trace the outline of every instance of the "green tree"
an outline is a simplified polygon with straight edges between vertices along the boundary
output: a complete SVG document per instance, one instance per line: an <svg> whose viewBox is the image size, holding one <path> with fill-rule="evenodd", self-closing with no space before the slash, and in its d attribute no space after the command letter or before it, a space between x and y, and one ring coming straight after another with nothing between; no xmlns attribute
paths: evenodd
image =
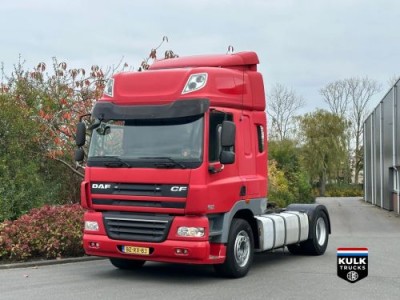
<svg viewBox="0 0 400 300"><path fill-rule="evenodd" d="M284 206L294 202L301 203L308 203L313 201L312 192L309 175L301 163L301 152L297 145L298 143L292 140L277 141L270 141L268 150L270 163L269 168L269 199L272 201Z"/></svg>
<svg viewBox="0 0 400 300"><path fill-rule="evenodd" d="M278 168L278 163L274 160L268 160L268 195L269 203L273 203L281 207L286 207L288 203L293 202L293 197L290 192L289 187L289 183L286 178L285 174L282 170Z"/></svg>
<svg viewBox="0 0 400 300"><path fill-rule="evenodd" d="M40 146L37 142L38 137L40 133L38 124L32 119L30 110L26 107L15 101L15 99L8 94L0 94L0 176L1 180L0 185L0 222L5 219L14 219L22 214L27 212L33 207L38 207L46 203L55 203L68 194L68 190L62 190L61 178L58 174L63 173L54 162L43 157Z"/></svg>
<svg viewBox="0 0 400 300"><path fill-rule="evenodd" d="M346 159L346 130L348 126L348 122L336 114L323 110L318 110L312 113L309 113L299 118L300 124L300 131L303 138L303 145L302 149L303 155L304 165L312 179L316 179L318 182L320 196L324 196L325 192L326 182L331 179L336 177Z"/></svg>

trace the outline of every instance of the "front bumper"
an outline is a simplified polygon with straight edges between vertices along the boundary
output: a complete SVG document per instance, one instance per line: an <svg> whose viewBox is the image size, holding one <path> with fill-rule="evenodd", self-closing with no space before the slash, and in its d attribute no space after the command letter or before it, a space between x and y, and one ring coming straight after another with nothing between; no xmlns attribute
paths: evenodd
<svg viewBox="0 0 400 300"><path fill-rule="evenodd" d="M127 259L134 259L152 261L195 264L219 264L224 262L226 253L226 247L222 244L211 244L207 241L179 241L169 240L159 243L155 243L128 241L112 240L103 235L88 234L84 234L83 243L86 254L96 256L111 257ZM122 246L146 247L150 249L150 255L142 255L126 254L121 251ZM176 249L186 249L188 254L178 254Z"/></svg>
<svg viewBox="0 0 400 300"><path fill-rule="evenodd" d="M173 220L166 237L163 242L146 241L126 240L111 238L107 235L103 220L103 215L101 212L89 211L85 213L84 220L97 222L99 226L98 231L84 231L83 244L85 252L89 255L120 258L127 259L135 259L152 261L182 263L197 264L218 264L224 262L226 254L226 245L211 243L208 240L209 226L207 217L201 216L176 216ZM177 229L181 226L188 226L201 227L205 228L205 237L196 238L186 238L177 235ZM149 255L129 254L122 252L122 247L127 246L149 248Z"/></svg>

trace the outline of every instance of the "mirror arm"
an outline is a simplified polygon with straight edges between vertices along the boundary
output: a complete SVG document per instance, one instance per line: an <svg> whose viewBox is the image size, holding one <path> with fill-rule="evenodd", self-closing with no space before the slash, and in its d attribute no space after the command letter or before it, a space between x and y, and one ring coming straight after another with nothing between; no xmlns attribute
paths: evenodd
<svg viewBox="0 0 400 300"><path fill-rule="evenodd" d="M76 162L75 169L77 170L81 168L81 169L85 169L85 166L81 163L83 162L77 162L76 160L75 164Z"/></svg>

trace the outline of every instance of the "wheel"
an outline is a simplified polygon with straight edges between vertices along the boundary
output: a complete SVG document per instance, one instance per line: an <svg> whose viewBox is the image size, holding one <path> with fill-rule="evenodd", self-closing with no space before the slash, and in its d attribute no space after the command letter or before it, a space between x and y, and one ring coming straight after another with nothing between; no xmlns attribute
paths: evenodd
<svg viewBox="0 0 400 300"><path fill-rule="evenodd" d="M113 258L109 258L110 261L112 265L113 265L117 268L125 270L131 270L140 268L144 265L146 261L144 260L135 260L125 259Z"/></svg>
<svg viewBox="0 0 400 300"><path fill-rule="evenodd" d="M328 243L329 234L328 225L328 220L326 214L321 210L319 210L315 213L314 220L311 225L310 223L311 228L310 229L311 237L307 240L298 244L292 245L288 245L287 247L290 253L295 254L317 255L321 255L325 253Z"/></svg>
<svg viewBox="0 0 400 300"><path fill-rule="evenodd" d="M244 277L248 272L252 264L254 253L254 239L252 230L248 222L242 219L233 219L231 225L228 240L226 256L225 262L222 264L213 265L217 273L225 277L236 278Z"/></svg>

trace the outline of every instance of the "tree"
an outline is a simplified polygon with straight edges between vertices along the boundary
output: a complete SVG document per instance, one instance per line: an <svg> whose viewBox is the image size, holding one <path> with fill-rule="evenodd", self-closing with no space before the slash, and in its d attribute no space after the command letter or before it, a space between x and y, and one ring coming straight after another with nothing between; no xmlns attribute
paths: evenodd
<svg viewBox="0 0 400 300"><path fill-rule="evenodd" d="M311 177L317 179L320 192L320 196L324 196L326 183L330 179L336 176L337 173L346 158L346 130L348 125L346 120L333 113L323 110L318 110L313 113L309 113L303 116L299 117L300 125L300 131L303 138L303 155L304 165Z"/></svg>
<svg viewBox="0 0 400 300"><path fill-rule="evenodd" d="M164 36L162 40L158 46L152 49L151 50L147 58L144 59L141 64L138 70L139 71L146 70L150 68L151 62L154 62L157 58L157 52L160 47L165 43L163 42L168 42L168 37L166 36ZM173 50L169 49L164 52L164 59L176 58L180 56L174 52Z"/></svg>
<svg viewBox="0 0 400 300"><path fill-rule="evenodd" d="M290 137L293 132L295 127L294 124L296 112L302 107L303 107L305 102L302 97L297 95L294 91L287 88L280 84L277 84L272 87L267 103L267 112L271 120L271 128L270 133L271 137L275 138L279 140L283 140Z"/></svg>
<svg viewBox="0 0 400 300"><path fill-rule="evenodd" d="M350 97L349 92L348 85L346 80L337 80L337 81L330 83L320 90L320 93L325 103L328 104L330 111L335 114L344 119L348 120L348 110L350 106ZM344 163L343 170L343 177L345 182L347 183L351 182L351 149L350 140L351 136L350 127L346 131L347 138L346 140L347 158Z"/></svg>
<svg viewBox="0 0 400 300"><path fill-rule="evenodd" d="M278 166L275 160L270 159L268 162L268 195L269 203L277 205L280 207L285 207L294 199L290 192L289 187L289 183L286 177L284 172Z"/></svg>
<svg viewBox="0 0 400 300"><path fill-rule="evenodd" d="M393 76L389 78L387 82L389 87L390 88L391 88L400 80L400 76L393 74L395 75L391 75Z"/></svg>
<svg viewBox="0 0 400 300"><path fill-rule="evenodd" d="M323 96L324 102L328 104L331 112L346 119L350 125L348 134L349 138L347 147L350 156L352 155L354 174L354 183L358 183L359 174L362 168L363 155L362 148L362 137L363 123L369 112L368 105L373 96L381 90L381 87L378 82L367 77L361 78L355 77L336 81L329 84L320 90L320 94Z"/></svg>
<svg viewBox="0 0 400 300"><path fill-rule="evenodd" d="M338 80L329 84L320 90L320 94L322 95L324 102L328 104L331 112L336 114L341 117L346 117L348 108L350 103L349 102L349 90L347 86L346 80Z"/></svg>
<svg viewBox="0 0 400 300"><path fill-rule="evenodd" d="M276 203L282 207L284 207L293 202L300 203L310 203L313 199L311 191L311 187L309 177L305 169L301 163L300 149L298 147L296 142L288 139L280 141L276 140L269 143L268 148L269 163L268 167L269 189L269 200Z"/></svg>
<svg viewBox="0 0 400 300"><path fill-rule="evenodd" d="M354 183L358 183L359 174L362 168L363 160L363 153L362 149L363 143L363 124L369 113L368 105L373 96L381 90L381 86L377 81L369 79L367 76L363 78L352 78L348 79L348 86L352 107L349 118L351 125L352 134L354 138L355 147L354 150Z"/></svg>
<svg viewBox="0 0 400 300"><path fill-rule="evenodd" d="M56 58L53 58L52 68L48 68L45 63L40 63L31 70L26 70L23 62L19 62L14 68L14 72L7 79L7 96L13 99L15 105L29 112L28 118L35 121L38 125L35 139L40 148L43 155L64 165L77 175L82 175L75 167L73 160L75 128L80 116L89 112L94 102L101 94L104 88L106 77L105 73L97 66L92 66L90 73L82 68L69 68L65 62L58 62Z"/></svg>
<svg viewBox="0 0 400 300"><path fill-rule="evenodd" d="M120 62L117 67L104 70L98 66L92 66L89 71L82 68L70 68L66 62L60 62L55 57L50 68L43 61L31 69L27 69L21 58L14 68L13 73L7 76L2 68L0 87L0 179L0 220L8 218L15 218L34 207L40 206L44 204L63 204L79 201L80 182L83 176L83 169L77 169L73 159L75 147L75 129L80 116L90 112L94 103L102 94L106 81L114 72L128 68L128 64ZM141 63L140 70L146 69L153 59L157 59L157 49L167 40L165 36L159 46L151 50L148 58ZM178 56L168 49L165 53L165 58L172 58Z"/></svg>
<svg viewBox="0 0 400 300"><path fill-rule="evenodd" d="M38 207L46 203L51 204L59 203L63 200L71 200L71 189L68 188L69 181L59 175L65 172L55 161L49 160L43 157L40 146L37 142L37 136L39 129L39 125L31 118L31 114L28 107L24 106L16 105L14 98L7 94L0 93L0 208L0 222L6 219L14 219L27 212L34 207Z"/></svg>
<svg viewBox="0 0 400 300"><path fill-rule="evenodd" d="M9 78L3 74L7 81L1 85L1 91L12 97L17 105L28 108L30 115L40 125L40 129L37 133L37 141L48 158L60 162L81 179L83 176L83 169L77 169L74 159L75 141L75 134L76 126L80 116L89 114L96 100L101 97L107 80L113 73L127 69L129 64L121 62L115 67L103 69L96 65L92 66L89 71L82 68L69 68L66 62L60 62L53 57L53 63L50 69L42 62L30 70L26 70L22 61L14 67L14 71ZM148 56L140 65L139 71L146 70L153 60L157 59L157 51L164 42L168 42L168 37L163 37L162 42L155 48L151 50ZM178 56L171 50L166 50L164 58L173 58Z"/></svg>

